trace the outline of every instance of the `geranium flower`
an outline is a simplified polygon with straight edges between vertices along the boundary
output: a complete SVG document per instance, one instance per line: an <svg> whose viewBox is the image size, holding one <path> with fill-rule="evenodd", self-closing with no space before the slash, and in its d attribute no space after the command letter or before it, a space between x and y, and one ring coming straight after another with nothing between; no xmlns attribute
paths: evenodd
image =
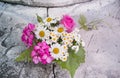
<svg viewBox="0 0 120 78"><path fill-rule="evenodd" d="M34 37L33 33L32 33L35 28L35 25L30 23L23 29L22 37L21 35L21 39L28 47L32 46Z"/></svg>
<svg viewBox="0 0 120 78"><path fill-rule="evenodd" d="M52 56L50 55L49 48L50 48L46 42L44 40L43 42L39 42L35 47L34 45L34 49L31 54L32 59L35 64L38 64L40 62L43 64L47 64L52 62L54 60Z"/></svg>

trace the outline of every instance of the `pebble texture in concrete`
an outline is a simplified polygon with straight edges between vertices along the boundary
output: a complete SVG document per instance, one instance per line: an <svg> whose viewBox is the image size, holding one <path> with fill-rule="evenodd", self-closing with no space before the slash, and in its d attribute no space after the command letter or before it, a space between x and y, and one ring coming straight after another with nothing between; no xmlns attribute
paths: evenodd
<svg viewBox="0 0 120 78"><path fill-rule="evenodd" d="M62 14L68 14L72 16L77 22L80 14L84 14L87 18L88 22L89 22L95 19L102 19L101 23L97 25L98 29L99 30L95 30L87 31L81 30L81 36L84 40L86 44L85 48L86 50L86 62L79 67L75 74L74 78L120 78L120 31L120 1L118 0L93 0L93 1L74 5L65 7L57 7L46 9L48 8L38 7L31 7L20 5L13 5L1 2L0 3L0 78L70 78L70 76L66 70L62 70L59 66L48 65L46 66L39 64L40 65L35 65L32 63L22 62L24 63L16 63L14 60L20 53L22 51L26 48L22 42L21 42L20 38L22 31L22 30L28 22L37 23L36 18L36 13L42 17L44 19L47 15L52 16L62 16ZM79 26L78 22L76 26Z"/></svg>

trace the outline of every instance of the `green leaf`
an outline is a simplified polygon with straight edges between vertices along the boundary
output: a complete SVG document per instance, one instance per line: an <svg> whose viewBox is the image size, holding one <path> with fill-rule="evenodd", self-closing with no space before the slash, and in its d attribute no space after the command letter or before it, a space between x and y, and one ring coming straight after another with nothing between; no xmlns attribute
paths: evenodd
<svg viewBox="0 0 120 78"><path fill-rule="evenodd" d="M43 23L43 21L41 17L36 14L37 16L37 20L39 23Z"/></svg>
<svg viewBox="0 0 120 78"><path fill-rule="evenodd" d="M84 24L87 22L86 17L84 15L80 15L79 23L83 25Z"/></svg>
<svg viewBox="0 0 120 78"><path fill-rule="evenodd" d="M87 21L85 16L84 15L80 15L79 21L78 21L81 26L81 28L82 28L87 31L88 31L88 26L86 24Z"/></svg>
<svg viewBox="0 0 120 78"><path fill-rule="evenodd" d="M92 27L92 29L97 30L97 28L94 24Z"/></svg>
<svg viewBox="0 0 120 78"><path fill-rule="evenodd" d="M30 55L32 50L32 48L31 48L24 50L15 60L15 61L20 62L25 61L30 62L32 60Z"/></svg>
<svg viewBox="0 0 120 78"><path fill-rule="evenodd" d="M89 29L87 25L82 25L81 29L82 28L87 31L89 30L87 29Z"/></svg>
<svg viewBox="0 0 120 78"><path fill-rule="evenodd" d="M80 65L80 63L84 63L85 61L85 51L83 47L80 47L78 52L76 54L74 50L70 49L68 50L69 54L69 56L66 62L63 62L59 60L55 62L57 63L63 68L68 70L69 71L72 78L73 78L76 70Z"/></svg>
<svg viewBox="0 0 120 78"><path fill-rule="evenodd" d="M57 23L52 23L50 24L53 28L54 27L59 25L59 21L55 22Z"/></svg>

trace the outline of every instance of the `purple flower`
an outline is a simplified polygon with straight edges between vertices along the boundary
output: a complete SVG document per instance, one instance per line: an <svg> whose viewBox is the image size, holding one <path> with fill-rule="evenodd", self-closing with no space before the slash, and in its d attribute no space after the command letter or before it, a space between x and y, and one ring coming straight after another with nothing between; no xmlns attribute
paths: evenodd
<svg viewBox="0 0 120 78"><path fill-rule="evenodd" d="M32 32L35 28L35 25L30 23L23 29L22 37L21 35L21 39L28 47L32 46L33 42L34 36Z"/></svg>

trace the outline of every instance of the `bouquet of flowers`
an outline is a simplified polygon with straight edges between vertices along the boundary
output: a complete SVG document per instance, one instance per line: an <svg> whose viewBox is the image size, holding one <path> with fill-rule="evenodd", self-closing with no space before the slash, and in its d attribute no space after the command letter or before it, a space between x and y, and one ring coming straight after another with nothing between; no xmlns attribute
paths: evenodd
<svg viewBox="0 0 120 78"><path fill-rule="evenodd" d="M57 18L48 17L45 19L43 21L41 17L37 15L37 19L39 23L37 25L30 23L24 28L22 34L21 39L25 44L27 47L27 49L22 52L16 59L16 61L31 61L35 64L41 63L45 65L46 64L55 63L61 66L61 67L67 69L70 73L72 78L74 76L75 72L75 70L79 67L80 63L83 63L85 58L85 52L83 46L84 46L84 42L81 40L81 36L80 36L78 27L76 27L76 24L72 17L71 17L68 15L62 15L64 16L60 18L56 17Z"/></svg>

